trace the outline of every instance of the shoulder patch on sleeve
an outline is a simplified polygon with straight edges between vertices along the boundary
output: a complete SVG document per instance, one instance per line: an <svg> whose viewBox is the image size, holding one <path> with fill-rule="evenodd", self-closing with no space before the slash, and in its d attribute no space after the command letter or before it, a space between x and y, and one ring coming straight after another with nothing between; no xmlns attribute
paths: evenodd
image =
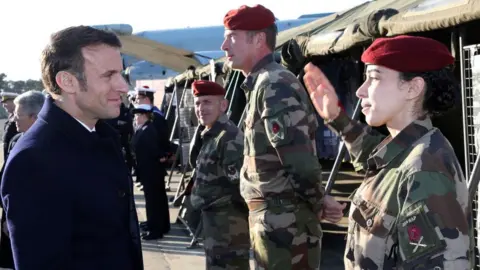
<svg viewBox="0 0 480 270"><path fill-rule="evenodd" d="M266 132L269 139L272 143L276 143L280 142L284 140L286 136L286 127L284 122L281 116L279 117L274 117L268 118L265 120L266 126Z"/></svg>
<svg viewBox="0 0 480 270"><path fill-rule="evenodd" d="M428 259L432 256L440 252L445 249L446 244L442 237L439 236L439 228L433 221L433 217L430 218L428 208L422 203L418 203L413 209L399 219L398 228L399 249L402 259L406 264L405 268L409 267L406 265L417 265Z"/></svg>

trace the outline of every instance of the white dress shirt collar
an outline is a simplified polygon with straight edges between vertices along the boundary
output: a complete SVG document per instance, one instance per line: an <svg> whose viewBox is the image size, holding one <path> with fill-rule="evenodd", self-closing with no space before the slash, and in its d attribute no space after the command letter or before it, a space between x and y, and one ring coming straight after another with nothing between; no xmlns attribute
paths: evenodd
<svg viewBox="0 0 480 270"><path fill-rule="evenodd" d="M75 118L79 123L83 126L90 132L94 132L96 131L94 126L92 129L87 126L86 124L79 120Z"/></svg>

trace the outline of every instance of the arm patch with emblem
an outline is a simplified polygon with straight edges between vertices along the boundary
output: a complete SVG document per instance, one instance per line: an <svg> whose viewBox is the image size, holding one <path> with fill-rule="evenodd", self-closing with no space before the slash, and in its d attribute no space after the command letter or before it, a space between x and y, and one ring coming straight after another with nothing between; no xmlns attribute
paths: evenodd
<svg viewBox="0 0 480 270"><path fill-rule="evenodd" d="M229 131L231 132L225 133L224 140L222 147L222 163L223 171L232 184L237 185L239 182L240 174L240 170L242 166L243 162L243 149L244 151L243 142L243 133L240 131L235 132Z"/></svg>
<svg viewBox="0 0 480 270"><path fill-rule="evenodd" d="M239 179L239 171L237 169L237 164L230 164L232 165L227 165L227 170L226 170L228 178L229 176L230 181L235 181Z"/></svg>
<svg viewBox="0 0 480 270"><path fill-rule="evenodd" d="M287 134L288 136L286 125L283 115L278 115L280 116L267 118L265 120L265 129L269 140L274 147L276 147L285 143L285 139L288 138Z"/></svg>
<svg viewBox="0 0 480 270"><path fill-rule="evenodd" d="M399 251L405 268L407 269L422 262L422 261L430 259L433 254L439 253L446 249L446 244L441 235L438 228L434 226L432 221L433 217L429 215L430 213L426 205L422 202L418 202L410 207L409 211L399 219L397 227L398 231L399 247Z"/></svg>
<svg viewBox="0 0 480 270"><path fill-rule="evenodd" d="M291 125L289 117L289 112L288 108L285 104L279 103L274 106L273 108L269 108L264 111L261 116L264 122L265 130L268 139L274 148L290 143L291 141L291 131L289 131Z"/></svg>

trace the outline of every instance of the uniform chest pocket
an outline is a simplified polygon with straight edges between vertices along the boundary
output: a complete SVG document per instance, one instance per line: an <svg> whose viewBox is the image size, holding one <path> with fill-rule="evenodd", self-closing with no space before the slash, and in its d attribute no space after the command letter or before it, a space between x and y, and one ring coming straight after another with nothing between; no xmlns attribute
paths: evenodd
<svg viewBox="0 0 480 270"><path fill-rule="evenodd" d="M197 170L206 170L210 171L220 165L219 161L218 153L215 145L208 143L209 144L203 146L197 158L196 165Z"/></svg>
<svg viewBox="0 0 480 270"><path fill-rule="evenodd" d="M245 137L244 154L246 156L257 156L266 153L267 148L267 144L270 142L266 138L265 129L260 121L257 116L256 118L254 113L249 113L246 118L245 122L244 139Z"/></svg>
<svg viewBox="0 0 480 270"><path fill-rule="evenodd" d="M376 205L361 198L357 197L352 199L352 203L355 207L351 214L351 217L357 226L359 226L366 231L371 234L378 237L382 238L386 238L391 232L396 220L396 217L387 211L382 209Z"/></svg>

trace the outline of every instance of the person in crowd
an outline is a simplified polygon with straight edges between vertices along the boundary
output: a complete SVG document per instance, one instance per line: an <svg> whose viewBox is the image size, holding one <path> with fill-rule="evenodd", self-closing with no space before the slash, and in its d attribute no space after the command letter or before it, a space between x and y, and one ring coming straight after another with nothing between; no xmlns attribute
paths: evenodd
<svg viewBox="0 0 480 270"><path fill-rule="evenodd" d="M322 184L322 172L315 148L315 134L318 124L306 92L294 74L275 62L273 52L276 46L277 27L274 14L262 5L244 6L231 10L224 16L225 38L220 48L226 52L228 63L232 68L242 70L246 77L241 87L244 91L247 99L245 123L244 158L240 181L241 193L250 210L249 216L250 232L256 265L265 269L317 269L320 263L322 231L319 221L326 219L336 223L342 218L345 205L339 204L330 196L325 196L325 190Z"/></svg>
<svg viewBox="0 0 480 270"><path fill-rule="evenodd" d="M15 107L13 101L18 95L17 93L7 92L2 91L0 94L1 100L2 105L8 114L8 117L4 124L4 129L2 138L3 146L3 153L4 163L7 159L9 154L7 154L11 139L18 133L15 123L13 119L14 107Z"/></svg>
<svg viewBox="0 0 480 270"><path fill-rule="evenodd" d="M452 146L440 131L432 125L431 117L441 115L454 107L456 94L460 92L452 72L453 57L445 45L430 38L400 35L390 38L377 38L360 57L366 66L366 80L355 93L361 99L362 111L368 126L350 119L340 106L335 89L319 68L310 63L305 68L304 80L316 109L331 129L339 135L346 144L356 169L365 173L365 180L350 198L352 202L349 217L349 229L344 260L346 269L430 269L463 270L471 269L469 260L474 260L469 244L473 239L468 218L470 209L466 181ZM379 127L384 125L388 128L389 135L385 136L370 127Z"/></svg>
<svg viewBox="0 0 480 270"><path fill-rule="evenodd" d="M145 203L147 219L146 225L142 226L143 232L141 237L145 240L152 240L161 238L170 231L170 227L169 206L164 181L166 170L160 161L163 153L163 149L158 140L158 132L153 123L154 119L158 115L153 112L153 106L145 104L136 104L133 112L136 129L131 143L136 161L136 175L137 179L143 186L143 190L145 197Z"/></svg>
<svg viewBox="0 0 480 270"><path fill-rule="evenodd" d="M191 164L195 169L195 177L192 191L190 197L192 206L196 209L201 211L205 246L206 262L206 269L249 269L250 245L248 219L248 209L240 193L240 171L243 161L243 132L229 119L225 113L228 107L228 102L225 98L226 91L223 87L214 82L200 80L192 83L192 87L194 98L195 112L200 123L203 127L201 134L202 145L196 159L196 164Z"/></svg>
<svg viewBox="0 0 480 270"><path fill-rule="evenodd" d="M33 124L36 120L39 113L43 106L45 98L44 94L38 91L28 91L21 94L14 99L14 107L13 120L16 126L16 129L19 133L14 136L11 140L7 151L7 155L10 153L18 140ZM0 225L1 229L0 236L0 267L10 269L14 269L14 263L10 239L6 222L6 215L4 210L2 208L2 216ZM3 175L4 166L3 165L0 175ZM1 207L1 200L0 205Z"/></svg>
<svg viewBox="0 0 480 270"><path fill-rule="evenodd" d="M128 92L128 87L122 75L121 42L115 34L86 26L76 26L63 29L53 34L41 57L42 80L49 95L35 122L19 140L11 152L4 170L0 191L12 246L15 268L22 270L38 269L143 270L143 262L137 214L134 203L132 178L124 161L118 136L115 130L103 120L118 117L120 113L121 95Z"/></svg>

